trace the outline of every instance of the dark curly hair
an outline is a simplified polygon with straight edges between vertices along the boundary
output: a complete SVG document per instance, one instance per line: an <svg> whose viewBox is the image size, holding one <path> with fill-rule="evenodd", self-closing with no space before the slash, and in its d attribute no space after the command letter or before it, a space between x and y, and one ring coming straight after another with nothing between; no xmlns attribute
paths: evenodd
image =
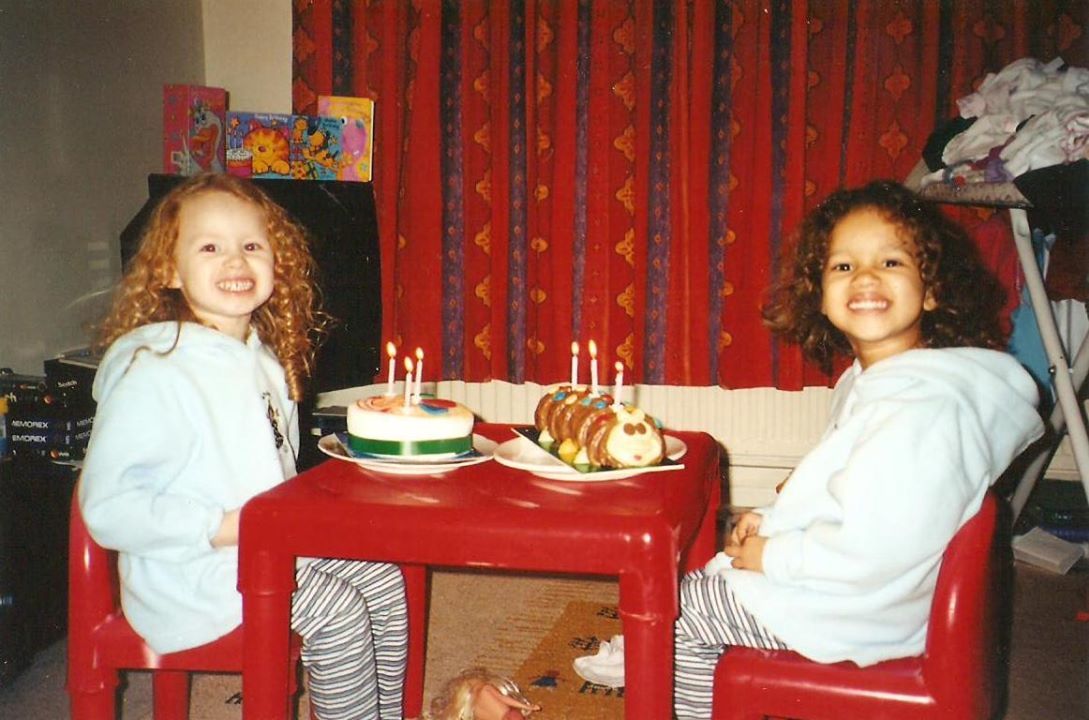
<svg viewBox="0 0 1089 720"><path fill-rule="evenodd" d="M925 347L975 346L995 349L1004 347L1006 338L999 315L1005 301L1005 289L983 264L975 244L964 230L932 204L895 181L879 180L858 188L837 190L811 211L793 236L777 281L771 286L762 313L766 327L786 340L799 344L805 356L830 373L835 356L852 354L847 337L830 323L822 311L822 276L833 230L842 219L857 210L868 209L878 212L913 241L924 287L938 303L936 308L923 314L920 333Z"/></svg>
<svg viewBox="0 0 1089 720"><path fill-rule="evenodd" d="M260 338L275 354L284 368L290 396L297 401L303 397L305 381L312 375L315 351L333 321L320 307L319 291L315 283L317 266L310 253L309 240L304 229L252 182L223 173L206 173L187 179L169 192L156 207L141 238L140 245L116 288L111 308L98 325L93 347L102 351L120 336L142 325L160 321L199 322L180 291L169 286L175 266L174 251L179 231L179 219L182 206L191 199L209 193L225 193L258 207L265 216L268 234L274 257L273 291L269 299L251 315L251 323Z"/></svg>

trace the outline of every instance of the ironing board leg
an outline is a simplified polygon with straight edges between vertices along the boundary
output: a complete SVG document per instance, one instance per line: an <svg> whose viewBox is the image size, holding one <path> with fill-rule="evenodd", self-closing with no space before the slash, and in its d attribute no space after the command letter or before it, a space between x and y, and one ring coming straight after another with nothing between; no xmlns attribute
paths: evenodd
<svg viewBox="0 0 1089 720"><path fill-rule="evenodd" d="M1058 403L1052 416L1053 427L1059 435L1064 422L1083 487L1089 499L1089 436L1077 395L1077 388L1084 376L1075 384L1056 325L1041 273L1032 248L1031 233L1025 210L1021 208L1010 208L1010 215L1016 249L1053 376ZM1036 481L1036 475L1030 476L1027 472L1015 492L1015 500L1021 504L1013 506L1015 521ZM1043 468L1036 468L1037 475Z"/></svg>

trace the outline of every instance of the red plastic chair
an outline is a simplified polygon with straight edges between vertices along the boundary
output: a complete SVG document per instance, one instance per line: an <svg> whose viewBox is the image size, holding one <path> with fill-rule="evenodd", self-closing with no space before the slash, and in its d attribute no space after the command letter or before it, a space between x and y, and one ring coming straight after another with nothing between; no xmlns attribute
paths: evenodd
<svg viewBox="0 0 1089 720"><path fill-rule="evenodd" d="M155 720L185 720L189 713L190 672L240 673L242 666L242 627L210 643L184 651L160 655L151 650L130 626L120 610L116 554L97 545L85 528L74 492L70 513L68 577L69 583L67 656L68 660L67 688L70 698L70 719L75 720L115 720L119 670L151 670ZM296 673L299 651L298 639L293 634L291 686L293 696L297 690Z"/></svg>
<svg viewBox="0 0 1089 720"><path fill-rule="evenodd" d="M892 660L861 668L851 662L819 664L792 652L730 647L721 657L715 672L713 715L716 720L755 720L767 716L809 720L841 720L845 718L866 718L870 720L964 720L993 718L1004 701L1002 587L1010 561L1001 544L995 542L998 507L993 491L986 493L980 512L957 532L944 553L931 610L925 651L922 656Z"/></svg>

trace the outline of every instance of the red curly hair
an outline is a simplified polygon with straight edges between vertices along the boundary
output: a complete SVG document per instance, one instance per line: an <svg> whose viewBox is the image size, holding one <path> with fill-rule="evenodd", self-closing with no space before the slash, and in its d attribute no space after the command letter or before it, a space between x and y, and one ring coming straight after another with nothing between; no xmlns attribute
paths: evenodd
<svg viewBox="0 0 1089 720"><path fill-rule="evenodd" d="M939 211L937 207L895 181L878 180L861 187L836 191L810 212L792 238L792 244L762 310L765 325L776 334L800 346L804 355L829 373L836 355L851 355L851 347L846 336L832 325L822 311L822 279L833 229L845 216L863 209L873 210L897 227L913 243L924 287L938 303L935 309L924 312L920 327L924 347L974 346L995 349L1004 347L1006 336L1000 320L1006 292L994 275L985 267L972 240L962 228Z"/></svg>
<svg viewBox="0 0 1089 720"><path fill-rule="evenodd" d="M269 299L252 314L251 323L261 341L274 352L284 369L290 396L297 401L302 398L306 380L312 375L315 350L329 323L329 318L319 307L318 291L314 281L317 271L305 232L289 215L254 184L244 179L221 173L206 173L188 179L169 192L154 209L136 251L116 288L111 308L98 326L94 346L100 352L127 332L144 325L162 321L200 322L179 290L169 287L175 268L174 252L179 233L179 216L184 203L203 194L221 192L257 206L265 215L267 232L274 258L273 290Z"/></svg>

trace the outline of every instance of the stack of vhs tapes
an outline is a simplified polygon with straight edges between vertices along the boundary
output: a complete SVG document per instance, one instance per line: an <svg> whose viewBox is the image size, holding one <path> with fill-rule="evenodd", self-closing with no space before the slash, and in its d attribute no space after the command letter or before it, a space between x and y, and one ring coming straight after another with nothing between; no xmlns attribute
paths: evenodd
<svg viewBox="0 0 1089 720"><path fill-rule="evenodd" d="M94 365L84 362L73 362L62 356L45 361L45 374L41 376L16 374L6 369L0 369L0 394L8 398L8 431L10 452L18 459L70 462L81 460L84 456L90 435L95 411L91 390L95 369Z"/></svg>

